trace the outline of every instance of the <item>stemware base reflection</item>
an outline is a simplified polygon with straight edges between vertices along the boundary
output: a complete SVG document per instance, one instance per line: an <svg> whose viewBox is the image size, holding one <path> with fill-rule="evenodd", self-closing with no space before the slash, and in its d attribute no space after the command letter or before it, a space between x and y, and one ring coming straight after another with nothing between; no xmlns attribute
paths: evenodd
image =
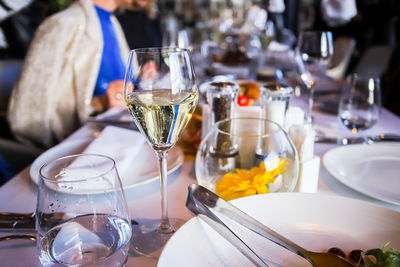
<svg viewBox="0 0 400 267"><path fill-rule="evenodd" d="M184 220L175 218L170 218L169 221L174 230L173 232L166 234L160 234L157 230L160 224L160 220L158 219L150 220L152 219L136 219L138 224L132 226L132 236L130 245L129 256L134 257L144 256L145 257L157 259L160 255L165 245L171 237L185 222Z"/></svg>

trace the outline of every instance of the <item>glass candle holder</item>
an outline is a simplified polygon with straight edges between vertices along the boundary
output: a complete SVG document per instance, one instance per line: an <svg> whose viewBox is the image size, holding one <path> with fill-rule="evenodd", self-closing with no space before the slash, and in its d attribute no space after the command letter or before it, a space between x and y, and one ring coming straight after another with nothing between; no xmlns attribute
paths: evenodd
<svg viewBox="0 0 400 267"><path fill-rule="evenodd" d="M257 118L234 118L218 122L202 141L197 152L195 164L196 176L199 184L219 194L218 189L218 185L222 179L233 179L227 182L234 188L238 187L236 192L241 196L245 196L247 192L262 193L271 192L289 192L293 190L296 184L298 177L299 162L296 150L286 133L278 124L269 120ZM220 148L217 144L222 139L227 141L225 146ZM269 180L264 182L258 179L268 178ZM257 179L254 174L260 174ZM238 192L244 193L244 195L240 195ZM244 187L241 188L242 181ZM244 188L246 192L241 192Z"/></svg>

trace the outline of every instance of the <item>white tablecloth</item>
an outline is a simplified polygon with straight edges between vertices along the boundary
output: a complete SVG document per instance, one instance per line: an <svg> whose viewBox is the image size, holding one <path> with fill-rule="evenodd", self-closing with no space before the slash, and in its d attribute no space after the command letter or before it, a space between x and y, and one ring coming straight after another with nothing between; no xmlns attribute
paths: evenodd
<svg viewBox="0 0 400 267"><path fill-rule="evenodd" d="M0 211L9 212L31 212L35 210L37 187L29 178L29 167L18 174L11 180L0 188ZM185 201L187 188L189 184L196 183L193 160L185 160L184 165L169 176L168 186L169 212L170 217L180 218L188 221L192 217L185 207ZM155 181L144 185L126 190L126 195L132 219L139 218L159 218L160 214L160 202L159 183ZM30 266L34 267L40 265L38 261L35 247L33 242L27 241L17 244L4 242L0 243L0 266ZM339 182L327 172L325 168L321 166L318 190L319 193L335 194L368 201L400 211L400 206L382 202L361 194L347 187ZM400 134L400 118L391 113L386 110L383 110L380 121L371 129L364 134L391 133L395 133ZM314 123L327 132L346 132L339 123L335 116L316 112L314 115ZM87 123L67 139L64 142L84 137L86 138L92 136L94 132L99 131L99 125L95 123ZM155 266L157 262L153 260L142 257L129 257L127 266ZM323 156L325 152L337 145L320 144L316 144L315 149L316 155ZM0 232L0 236L6 234Z"/></svg>

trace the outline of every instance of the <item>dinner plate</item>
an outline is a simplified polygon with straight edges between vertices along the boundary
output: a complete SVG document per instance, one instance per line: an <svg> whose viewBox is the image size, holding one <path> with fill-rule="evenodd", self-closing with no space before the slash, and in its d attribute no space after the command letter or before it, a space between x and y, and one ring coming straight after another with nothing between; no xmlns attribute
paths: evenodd
<svg viewBox="0 0 400 267"><path fill-rule="evenodd" d="M359 192L374 198L387 202L400 205L400 181L399 177L400 167L400 143L376 143L369 145L364 144L344 146L335 148L324 154L323 163L328 172L334 176L338 180L349 187Z"/></svg>
<svg viewBox="0 0 400 267"><path fill-rule="evenodd" d="M272 193L252 196L233 200L233 204L248 214L304 248L314 251L326 251L332 247L339 247L347 254L354 249L366 250L379 247L390 240L392 248L400 249L400 213L371 203L329 194L281 193ZM166 245L159 259L158 267L181 266L201 267L206 266L253 266L251 262L234 247L198 217L194 217L185 224L174 234ZM256 251L271 266L311 266L306 260L251 232L242 230L240 235L250 247Z"/></svg>
<svg viewBox="0 0 400 267"><path fill-rule="evenodd" d="M154 152L148 145L144 145L139 157L135 157L135 165L140 167L133 168L127 172L124 176L121 176L121 181L124 189L132 188L158 179L159 175L158 166L158 161ZM90 138L86 139L79 139L61 143L48 150L39 156L32 164L30 170L30 179L36 184L38 184L39 170L44 164L60 157L78 153L82 153L93 139ZM175 147L169 151L167 161L168 173L172 173L183 164L184 156L182 151L179 147Z"/></svg>

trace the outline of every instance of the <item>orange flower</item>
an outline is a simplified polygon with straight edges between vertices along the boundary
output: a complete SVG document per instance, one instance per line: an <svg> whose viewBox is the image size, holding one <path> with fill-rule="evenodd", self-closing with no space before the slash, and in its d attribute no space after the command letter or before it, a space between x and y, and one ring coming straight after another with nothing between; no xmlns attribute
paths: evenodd
<svg viewBox="0 0 400 267"><path fill-rule="evenodd" d="M268 193L268 184L275 182L277 176L285 172L286 170L282 168L289 163L284 159L280 157L279 162L277 167L269 171L266 170L264 162L260 163L259 167L253 167L249 171L242 169L236 169L236 173L226 173L222 179L216 184L216 193L221 197L227 201L238 198L242 197L247 196L258 194Z"/></svg>

